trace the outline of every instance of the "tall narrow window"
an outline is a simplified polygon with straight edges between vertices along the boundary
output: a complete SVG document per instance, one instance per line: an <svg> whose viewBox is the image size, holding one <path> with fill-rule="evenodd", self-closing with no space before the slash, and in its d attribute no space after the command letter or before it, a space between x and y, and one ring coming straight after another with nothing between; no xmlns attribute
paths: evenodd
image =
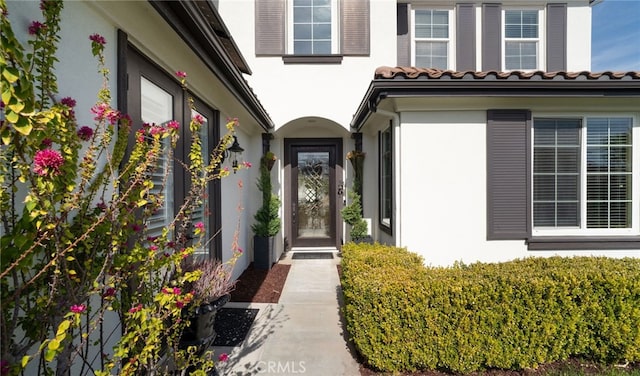
<svg viewBox="0 0 640 376"><path fill-rule="evenodd" d="M333 26L333 17L332 0L293 0L293 53L297 55L332 54Z"/></svg>
<svg viewBox="0 0 640 376"><path fill-rule="evenodd" d="M154 186L150 193L163 198L162 207L155 212L148 220L146 224L149 236L161 236L163 228L169 224L174 216L173 177L172 161L168 158L169 138L163 139L165 151L159 156L156 168L153 173L152 179ZM141 93L141 114L143 123L162 125L174 119L173 108L174 97L169 93L145 78L141 77L140 85Z"/></svg>
<svg viewBox="0 0 640 376"><path fill-rule="evenodd" d="M450 19L448 10L415 9L414 14L414 61L416 66L423 67L444 69L448 69L450 65L449 59L450 43Z"/></svg>
<svg viewBox="0 0 640 376"><path fill-rule="evenodd" d="M393 161L392 148L392 128L390 127L380 133L380 142L379 146L380 150L380 212L380 223L383 229L390 232L392 224L392 217L393 193L392 189L393 183L393 172L392 165Z"/></svg>
<svg viewBox="0 0 640 376"><path fill-rule="evenodd" d="M579 131L582 122L578 119L536 119L534 126L533 206L533 223L535 227L577 227L580 223L580 217L579 213L580 203L579 195L580 167L580 138Z"/></svg>
<svg viewBox="0 0 640 376"><path fill-rule="evenodd" d="M506 10L504 13L504 65L506 70L527 70L540 69L538 62L540 34L539 15L539 10Z"/></svg>
<svg viewBox="0 0 640 376"><path fill-rule="evenodd" d="M588 118L587 123L587 228L631 228L632 200L632 126L630 118Z"/></svg>

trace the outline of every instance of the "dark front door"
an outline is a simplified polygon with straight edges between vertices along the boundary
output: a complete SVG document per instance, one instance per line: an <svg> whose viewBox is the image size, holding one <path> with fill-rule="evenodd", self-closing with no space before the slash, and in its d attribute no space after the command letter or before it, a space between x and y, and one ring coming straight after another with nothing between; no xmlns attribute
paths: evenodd
<svg viewBox="0 0 640 376"><path fill-rule="evenodd" d="M337 223L336 214L337 193L336 180L336 159L340 148L338 144L329 140L319 141L315 145L311 140L297 144L291 143L288 148L289 158L291 165L291 226L290 231L293 247L336 246Z"/></svg>

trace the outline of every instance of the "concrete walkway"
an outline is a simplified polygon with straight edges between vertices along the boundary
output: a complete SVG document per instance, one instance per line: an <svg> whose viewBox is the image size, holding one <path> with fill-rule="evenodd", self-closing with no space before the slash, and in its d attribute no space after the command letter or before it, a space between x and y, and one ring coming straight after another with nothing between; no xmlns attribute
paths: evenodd
<svg viewBox="0 0 640 376"><path fill-rule="evenodd" d="M237 347L214 347L216 360L221 353L228 353L229 359L225 362L218 362L217 368L220 375L334 375L355 376L359 375L359 366L347 341L340 313L341 290L336 266L340 261L337 253L333 253L334 259L291 259L292 251L279 263L291 263L291 267L278 304L246 303L229 302L225 307L256 308L260 310L249 333L242 344Z"/></svg>

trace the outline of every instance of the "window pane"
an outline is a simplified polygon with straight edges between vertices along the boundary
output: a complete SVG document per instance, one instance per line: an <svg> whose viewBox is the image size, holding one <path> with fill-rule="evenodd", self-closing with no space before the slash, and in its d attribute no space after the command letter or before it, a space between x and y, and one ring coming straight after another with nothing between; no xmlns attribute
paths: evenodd
<svg viewBox="0 0 640 376"><path fill-rule="evenodd" d="M329 24L317 24L313 26L313 38L317 40L318 39L325 39L330 41L331 39L331 25Z"/></svg>
<svg viewBox="0 0 640 376"><path fill-rule="evenodd" d="M294 54L311 54L312 52L312 43L309 41L295 41L294 44Z"/></svg>
<svg viewBox="0 0 640 376"><path fill-rule="evenodd" d="M558 215L557 220L557 226L562 227L562 226L571 227L575 227L579 226L579 211L578 204L574 202L570 203L559 203L557 207L557 211Z"/></svg>
<svg viewBox="0 0 640 376"><path fill-rule="evenodd" d="M558 148L557 153L557 160L556 164L557 172L562 173L579 173L579 163L580 159L579 155L580 151L578 147L564 147L562 148Z"/></svg>
<svg viewBox="0 0 640 376"><path fill-rule="evenodd" d="M432 68L447 69L448 58L447 49L447 42L416 42L416 65L418 66Z"/></svg>
<svg viewBox="0 0 640 376"><path fill-rule="evenodd" d="M612 172L631 172L632 170L631 154L632 150L631 147L610 147L610 168ZM613 136L612 139L613 142Z"/></svg>
<svg viewBox="0 0 640 376"><path fill-rule="evenodd" d="M555 159L556 161L556 149L553 147L536 147L534 155L534 173L554 173L556 166Z"/></svg>
<svg viewBox="0 0 640 376"><path fill-rule="evenodd" d="M313 54L331 54L331 42L329 41L315 41L313 44Z"/></svg>
<svg viewBox="0 0 640 376"><path fill-rule="evenodd" d="M435 25L433 26L432 37L435 38L448 38L448 26L446 25Z"/></svg>
<svg viewBox="0 0 640 376"><path fill-rule="evenodd" d="M605 202L587 202L587 228L608 228L608 204Z"/></svg>
<svg viewBox="0 0 640 376"><path fill-rule="evenodd" d="M597 201L606 200L608 199L608 192L609 180L607 175L589 175L587 178L587 200Z"/></svg>
<svg viewBox="0 0 640 376"><path fill-rule="evenodd" d="M293 2L294 7L297 6L311 6L312 4L312 0L294 0L294 4Z"/></svg>
<svg viewBox="0 0 640 376"><path fill-rule="evenodd" d="M296 40L307 39L312 39L311 24L295 24L294 27L294 39Z"/></svg>
<svg viewBox="0 0 640 376"><path fill-rule="evenodd" d="M566 201L577 201L579 194L579 179L577 175L559 175L557 179L557 197L559 201L565 200Z"/></svg>
<svg viewBox="0 0 640 376"><path fill-rule="evenodd" d="M448 11L433 11L432 23L435 25L448 25L449 22L448 19L449 14Z"/></svg>
<svg viewBox="0 0 640 376"><path fill-rule="evenodd" d="M610 228L626 228L630 227L631 223L631 202L612 202L610 208Z"/></svg>
<svg viewBox="0 0 640 376"><path fill-rule="evenodd" d="M519 25L505 25L505 36L508 38L522 38L522 33L521 26Z"/></svg>
<svg viewBox="0 0 640 376"><path fill-rule="evenodd" d="M555 214L556 210L554 203L534 203L533 212L534 210L534 226L539 227L548 227L555 226L556 222Z"/></svg>
<svg viewBox="0 0 640 376"><path fill-rule="evenodd" d="M622 201L629 200L631 196L631 175L611 175L610 182L610 199L613 201Z"/></svg>
<svg viewBox="0 0 640 376"><path fill-rule="evenodd" d="M534 181L534 190L533 194L536 201L553 201L555 198L555 175L539 175Z"/></svg>
<svg viewBox="0 0 640 376"><path fill-rule="evenodd" d="M294 23L308 23L312 21L312 8L308 7L294 7Z"/></svg>
<svg viewBox="0 0 640 376"><path fill-rule="evenodd" d="M329 7L314 7L313 10L313 21L316 22L331 22L331 8Z"/></svg>
<svg viewBox="0 0 640 376"><path fill-rule="evenodd" d="M522 28L521 37L524 38L537 38L538 36L538 29L537 25L523 25Z"/></svg>

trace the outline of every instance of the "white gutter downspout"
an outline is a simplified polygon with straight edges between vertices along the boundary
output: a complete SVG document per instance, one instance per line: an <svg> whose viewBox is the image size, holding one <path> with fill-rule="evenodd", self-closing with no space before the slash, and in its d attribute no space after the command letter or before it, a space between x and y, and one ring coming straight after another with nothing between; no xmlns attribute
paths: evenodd
<svg viewBox="0 0 640 376"><path fill-rule="evenodd" d="M394 158L393 173L392 177L394 182L393 190L395 199L392 204L393 220L393 226L392 230L396 248L397 247L402 247L401 236L401 220L400 222L402 205L401 184L401 175L400 140L400 117L398 113L392 112L377 108L375 112L384 116L391 117L393 130L392 134L393 140Z"/></svg>

